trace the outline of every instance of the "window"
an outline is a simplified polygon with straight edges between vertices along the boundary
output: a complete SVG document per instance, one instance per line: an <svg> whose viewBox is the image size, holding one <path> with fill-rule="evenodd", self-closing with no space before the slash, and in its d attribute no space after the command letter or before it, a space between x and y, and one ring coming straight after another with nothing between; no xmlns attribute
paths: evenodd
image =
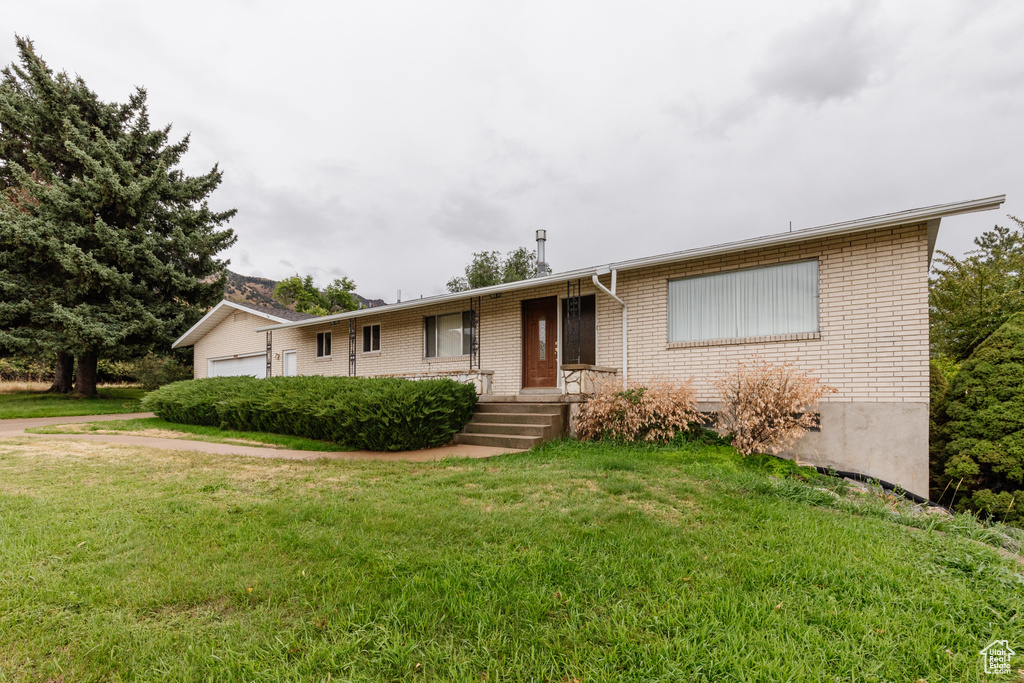
<svg viewBox="0 0 1024 683"><path fill-rule="evenodd" d="M669 342L680 342L768 336L814 332L818 331L818 261L814 260L669 281L668 292Z"/></svg>
<svg viewBox="0 0 1024 683"><path fill-rule="evenodd" d="M460 313L427 317L424 321L425 345L425 356L429 358L434 357L452 357L470 354L470 348L472 336L471 311L467 311Z"/></svg>
<svg viewBox="0 0 1024 683"><path fill-rule="evenodd" d="M363 353L367 353L380 351L380 324L375 325L369 325L363 326L363 345L362 349Z"/></svg>
<svg viewBox="0 0 1024 683"><path fill-rule="evenodd" d="M321 332L317 334L317 357L319 358L331 356L331 332Z"/></svg>

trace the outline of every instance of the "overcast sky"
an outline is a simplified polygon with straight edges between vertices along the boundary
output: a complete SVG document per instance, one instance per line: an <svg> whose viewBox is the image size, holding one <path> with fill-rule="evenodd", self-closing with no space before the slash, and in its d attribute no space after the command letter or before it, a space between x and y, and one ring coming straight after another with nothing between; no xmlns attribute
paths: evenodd
<svg viewBox="0 0 1024 683"><path fill-rule="evenodd" d="M235 271L279 279L295 273L313 274L321 285L342 274L354 278L362 295L388 300L440 293L476 251L532 246L535 228L548 229L548 259L557 271L787 231L922 206L1007 193L1004 210L944 219L938 247L958 254L970 248L972 238L1012 214L1024 217L1024 2L1016 0L783 1L656 2L424 0L356 2L120 2L32 0L3 7L0 63L14 60L14 33L32 38L49 66L81 75L103 99L124 101L136 84L149 90L152 121L193 136L185 167L195 173L220 162L225 178L212 203L236 209L237 244L228 253Z"/></svg>

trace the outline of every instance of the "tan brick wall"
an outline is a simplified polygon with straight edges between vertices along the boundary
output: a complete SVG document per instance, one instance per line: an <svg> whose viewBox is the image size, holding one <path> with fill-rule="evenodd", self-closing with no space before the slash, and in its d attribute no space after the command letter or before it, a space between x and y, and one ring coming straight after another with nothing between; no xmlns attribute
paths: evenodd
<svg viewBox="0 0 1024 683"><path fill-rule="evenodd" d="M194 346L194 378L207 378L209 359L266 352L266 333L256 333L254 329L274 324L271 320L257 315L236 311L220 322L213 330L202 337ZM275 357L272 362L272 372L275 377L283 374L283 360L280 354L281 350L298 349L296 330L281 330L273 333Z"/></svg>
<svg viewBox="0 0 1024 683"><path fill-rule="evenodd" d="M702 259L618 273L618 293L629 305L629 378L641 381L664 376L685 379L693 377L700 401L714 402L713 378L740 360L758 355L770 361L791 362L817 375L840 391L829 400L841 402L928 402L927 231L923 224ZM810 258L820 260L820 338L672 348L667 339L667 283L671 279ZM468 310L469 298L457 302L391 313L371 310L356 318L358 376L368 376L468 369L469 358L428 359L423 356L423 317ZM546 296L565 297L565 285L547 285L482 299L481 330L482 369L494 371L494 394L514 394L521 388L521 301ZM282 350L297 349L298 374L348 375L348 324L347 320L334 325L326 324L273 332L274 376L283 374ZM265 349L265 336L251 331L268 323L263 318L242 314L226 320L196 345L196 377L206 376L206 358ZM609 297L597 291L597 364L621 369L621 307ZM381 324L381 351L364 355L361 350L363 325ZM316 332L332 331L333 358L316 359ZM592 283L584 282L583 294L595 293ZM601 281L609 287L609 275Z"/></svg>
<svg viewBox="0 0 1024 683"><path fill-rule="evenodd" d="M212 358L228 357L266 351L265 334L253 332L255 328L273 323L266 318L239 311L236 311L225 318L215 328L198 340L194 346L194 378L206 378L208 371L208 360Z"/></svg>
<svg viewBox="0 0 1024 683"><path fill-rule="evenodd" d="M843 402L928 402L928 373L927 232L924 224L814 241L805 244L751 251L618 274L618 294L629 304L629 379L643 381L666 375L681 379L693 377L700 401L715 401L713 377L731 368L736 361L758 355L769 361L793 363L839 389L829 400ZM812 258L819 259L820 303L820 339L742 343L671 348L667 335L667 281L676 278ZM618 305L609 317L608 297L603 297L606 324L598 330L598 364L621 366L621 320Z"/></svg>
<svg viewBox="0 0 1024 683"><path fill-rule="evenodd" d="M443 358L424 358L424 317L432 315L441 315L469 310L469 296L462 301L392 313L368 311L356 318L357 376L422 373L469 368L469 357ZM481 297L481 369L494 371L493 394L515 394L521 387L521 302L529 299L552 296L565 297L565 285L548 285L505 294L495 299ZM348 375L348 353L349 323L346 319L335 325L324 324L297 329L299 350L298 361L299 374ZM362 326L381 324L381 351L362 354ZM316 334L324 331L332 331L332 359L316 359ZM583 287L583 294L594 293L593 285ZM279 348L275 337L274 350Z"/></svg>

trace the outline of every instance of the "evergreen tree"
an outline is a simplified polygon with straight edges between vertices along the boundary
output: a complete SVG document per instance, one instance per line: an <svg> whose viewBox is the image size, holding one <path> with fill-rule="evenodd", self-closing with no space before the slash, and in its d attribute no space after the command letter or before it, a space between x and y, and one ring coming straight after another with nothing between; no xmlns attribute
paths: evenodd
<svg viewBox="0 0 1024 683"><path fill-rule="evenodd" d="M1009 215L1016 228L997 226L974 239L976 248L960 260L939 250L933 277L930 282L931 334L933 351L961 362L970 356L974 349L1016 312L1024 310L1024 221Z"/></svg>
<svg viewBox="0 0 1024 683"><path fill-rule="evenodd" d="M937 497L945 490L947 500L955 488L959 488L957 507L979 510L1008 521L1024 521L1024 406L1024 312L1014 315L980 345L963 365L951 383L936 417L938 422L937 462L933 462L933 492Z"/></svg>
<svg viewBox="0 0 1024 683"><path fill-rule="evenodd" d="M137 89L125 104L103 103L81 79L53 73L35 53L31 41L17 38L20 62L4 69L0 92L0 184L0 270L4 271L0 309L0 345L20 351L48 350L78 357L75 392L94 396L97 358L139 356L179 335L223 296L225 262L215 256L234 242L232 230L222 227L236 212L211 210L206 200L222 180L218 167L200 176L186 176L177 166L188 149L189 137L170 143L170 126L151 130L144 89Z"/></svg>

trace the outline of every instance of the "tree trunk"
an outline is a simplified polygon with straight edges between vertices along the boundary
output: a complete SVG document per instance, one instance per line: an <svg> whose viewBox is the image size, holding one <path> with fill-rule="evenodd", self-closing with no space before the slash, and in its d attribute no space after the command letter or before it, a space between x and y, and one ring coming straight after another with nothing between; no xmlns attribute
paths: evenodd
<svg viewBox="0 0 1024 683"><path fill-rule="evenodd" d="M56 357L56 362L54 379L52 385L47 391L49 393L57 393L66 394L72 392L73 384L74 358L70 353L62 351L58 351Z"/></svg>
<svg viewBox="0 0 1024 683"><path fill-rule="evenodd" d="M93 354L84 354L77 357L77 369L75 377L75 393L82 396L93 397L97 396L97 357Z"/></svg>

